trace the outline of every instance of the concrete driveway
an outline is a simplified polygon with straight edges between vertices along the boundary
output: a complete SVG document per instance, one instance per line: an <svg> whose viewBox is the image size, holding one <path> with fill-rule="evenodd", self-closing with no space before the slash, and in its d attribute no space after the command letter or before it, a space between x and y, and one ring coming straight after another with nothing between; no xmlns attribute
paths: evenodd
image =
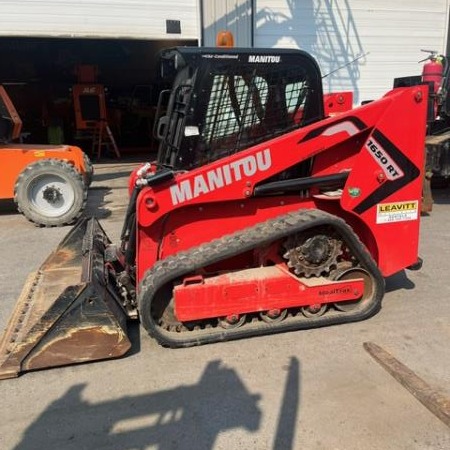
<svg viewBox="0 0 450 450"><path fill-rule="evenodd" d="M425 261L422 271L402 273L389 279L382 311L376 317L364 322L314 330L296 332L181 350L162 349L137 326L131 327L133 350L129 356L116 360L28 373L19 378L0 382L0 449L98 449L119 450L150 449L308 449L383 449L450 449L450 430L369 357L361 345L366 341L373 341L389 351L429 383L450 397L450 191L441 191L431 216L422 219L421 254ZM36 269L69 229L38 229L4 206L0 213L0 242L3 256L0 261L0 284L1 288L0 329L5 327L28 273ZM98 165L90 193L88 213L97 216L112 239L118 239L127 202L126 180L133 164Z"/></svg>

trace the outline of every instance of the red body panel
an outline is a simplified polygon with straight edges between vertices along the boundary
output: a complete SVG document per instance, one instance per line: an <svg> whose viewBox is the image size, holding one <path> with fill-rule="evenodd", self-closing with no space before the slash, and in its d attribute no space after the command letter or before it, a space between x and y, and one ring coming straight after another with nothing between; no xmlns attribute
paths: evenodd
<svg viewBox="0 0 450 450"><path fill-rule="evenodd" d="M277 266L269 266L229 273L207 278L194 283L181 284L175 288L175 313L178 319L182 321L199 320L208 318L228 316L236 313L242 314L269 310L303 306L314 304L320 305L333 302L357 300L361 297L364 290L364 283L362 279L356 280L331 282L324 280L319 284L309 286L303 283L296 277L289 272Z"/></svg>
<svg viewBox="0 0 450 450"><path fill-rule="evenodd" d="M351 110L353 107L353 92L344 91L342 92L336 92L324 94L324 111L326 116L332 116Z"/></svg>
<svg viewBox="0 0 450 450"><path fill-rule="evenodd" d="M417 261L419 221L426 114L426 87L395 89L379 100L305 127L186 173L179 173L175 179L141 191L137 203L137 277L139 282L147 270L159 259L288 212L304 208L316 208L328 211L345 219L364 242L385 276L392 274ZM252 196L256 185L310 157L314 157L312 176L350 172L341 195L337 197L327 197L311 190L312 196L306 199L299 195L260 197Z"/></svg>

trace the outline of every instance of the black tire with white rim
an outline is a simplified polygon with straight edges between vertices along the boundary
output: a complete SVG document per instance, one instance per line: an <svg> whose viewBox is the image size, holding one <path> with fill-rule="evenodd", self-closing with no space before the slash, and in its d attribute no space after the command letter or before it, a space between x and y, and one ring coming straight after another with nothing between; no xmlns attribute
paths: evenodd
<svg viewBox="0 0 450 450"><path fill-rule="evenodd" d="M29 220L38 226L60 226L72 224L80 217L85 206L87 197L87 191L81 174L69 163L61 160L53 159L43 159L28 165L18 177L15 187L15 196L14 200L20 212Z"/></svg>

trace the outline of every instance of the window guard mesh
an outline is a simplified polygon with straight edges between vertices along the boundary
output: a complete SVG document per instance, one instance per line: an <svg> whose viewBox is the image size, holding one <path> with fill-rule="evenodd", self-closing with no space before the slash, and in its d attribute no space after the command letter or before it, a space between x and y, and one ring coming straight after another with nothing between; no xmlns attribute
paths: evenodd
<svg viewBox="0 0 450 450"><path fill-rule="evenodd" d="M200 131L204 151L210 154L211 161L220 158L297 128L302 125L303 113L307 101L309 90L309 83L303 71L297 67L288 68L272 66L263 66L264 70L252 68L237 75L230 70L229 72L211 73L211 89L203 126Z"/></svg>

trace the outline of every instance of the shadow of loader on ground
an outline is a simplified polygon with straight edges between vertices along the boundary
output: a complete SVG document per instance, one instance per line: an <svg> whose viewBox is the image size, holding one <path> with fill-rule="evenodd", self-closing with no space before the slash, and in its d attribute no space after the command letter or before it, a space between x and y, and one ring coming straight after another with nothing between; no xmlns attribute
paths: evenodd
<svg viewBox="0 0 450 450"><path fill-rule="evenodd" d="M255 434L261 427L262 412L258 404L262 396L249 392L235 370L224 366L217 360L209 363L198 383L158 392L137 396L131 396L96 404L83 399L84 383L71 387L64 396L52 403L32 425L26 430L20 443L16 446L15 450L47 449L54 448L69 450L90 449L126 450L151 448L161 450L181 449L212 450L219 435L229 430L241 428ZM273 449L293 449L299 397L299 362L293 357L287 368L288 372ZM257 445L257 439L252 436L247 441L240 440L240 448L264 448Z"/></svg>

